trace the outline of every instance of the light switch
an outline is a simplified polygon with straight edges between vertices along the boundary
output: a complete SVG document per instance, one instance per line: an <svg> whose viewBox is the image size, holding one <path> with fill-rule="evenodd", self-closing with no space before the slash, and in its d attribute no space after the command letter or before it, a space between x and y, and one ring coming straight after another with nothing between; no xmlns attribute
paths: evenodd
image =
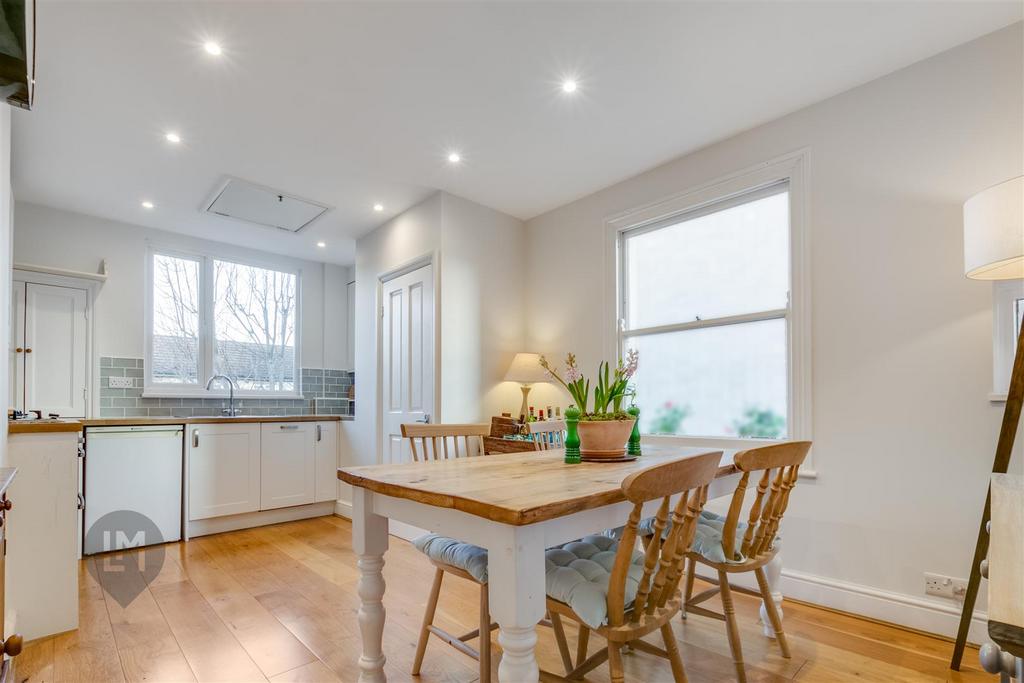
<svg viewBox="0 0 1024 683"><path fill-rule="evenodd" d="M133 378L127 377L121 377L111 376L109 379L109 388L134 388L134 383Z"/></svg>

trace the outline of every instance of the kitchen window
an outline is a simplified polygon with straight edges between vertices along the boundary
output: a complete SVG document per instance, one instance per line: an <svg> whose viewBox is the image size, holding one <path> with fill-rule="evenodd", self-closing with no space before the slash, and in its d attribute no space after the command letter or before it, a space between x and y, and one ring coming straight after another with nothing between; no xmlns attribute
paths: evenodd
<svg viewBox="0 0 1024 683"><path fill-rule="evenodd" d="M298 396L299 273L213 257L153 250L149 253L148 274L149 284L146 329L147 344L145 364L147 395L186 396L222 395L227 388L216 382L209 392L205 388L209 376L220 374L232 378L239 395Z"/></svg>
<svg viewBox="0 0 1024 683"><path fill-rule="evenodd" d="M809 349L805 311L810 309L801 284L806 281L800 186L802 156L796 162L758 168L750 177L740 176L609 222L616 240L617 278L617 345L621 355L633 348L640 352L640 365L634 380L642 433L702 443L732 441L737 445L809 437Z"/></svg>

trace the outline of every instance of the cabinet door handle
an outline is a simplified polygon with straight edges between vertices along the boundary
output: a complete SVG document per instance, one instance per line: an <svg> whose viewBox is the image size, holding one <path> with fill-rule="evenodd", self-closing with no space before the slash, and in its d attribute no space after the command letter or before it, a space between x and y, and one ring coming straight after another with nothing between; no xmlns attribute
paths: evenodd
<svg viewBox="0 0 1024 683"><path fill-rule="evenodd" d="M279 429L284 430L297 430L300 426L296 424L289 424L287 425L279 425Z"/></svg>
<svg viewBox="0 0 1024 683"><path fill-rule="evenodd" d="M85 501L84 496L80 493L77 494L78 501L77 505L77 509L84 510L85 506Z"/></svg>
<svg viewBox="0 0 1024 683"><path fill-rule="evenodd" d="M316 441L319 442L322 440L322 430L321 425L317 424L316 427Z"/></svg>
<svg viewBox="0 0 1024 683"><path fill-rule="evenodd" d="M16 353L21 353L25 350L21 347L16 347L15 350Z"/></svg>
<svg viewBox="0 0 1024 683"><path fill-rule="evenodd" d="M25 353L32 353L32 349L30 348L25 348Z"/></svg>
<svg viewBox="0 0 1024 683"><path fill-rule="evenodd" d="M194 429L192 433L192 444L193 448L199 448L199 429Z"/></svg>

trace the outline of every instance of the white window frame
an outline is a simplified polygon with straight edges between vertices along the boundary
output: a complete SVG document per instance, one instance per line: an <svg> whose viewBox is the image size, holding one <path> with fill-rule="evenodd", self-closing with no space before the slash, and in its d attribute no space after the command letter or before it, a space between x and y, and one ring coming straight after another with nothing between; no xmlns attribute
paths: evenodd
<svg viewBox="0 0 1024 683"><path fill-rule="evenodd" d="M604 328L610 331L606 344L606 356L621 357L624 351L625 288L623 250L624 234L646 228L656 228L685 216L699 215L701 209L719 209L728 202L784 182L788 184L790 207L790 294L788 308L708 321L663 326L646 331L662 331L693 328L766 319L785 318L787 325L788 367L787 398L787 439L812 440L811 317L808 150L803 149L706 183L669 198L610 217L606 221L606 268L613 274L606 297L608 319ZM710 436L678 436L644 435L643 440L654 443L733 449L741 449L777 443L777 440ZM800 472L803 477L817 477L812 450Z"/></svg>
<svg viewBox="0 0 1024 683"><path fill-rule="evenodd" d="M1015 320L1017 300L1024 299L1024 279L1016 279L993 282L993 388L988 400L1001 403L1006 401L1016 351L1017 335Z"/></svg>
<svg viewBox="0 0 1024 683"><path fill-rule="evenodd" d="M205 386L213 371L214 335L213 325L215 301L212 292L215 260L246 266L262 268L293 275L296 279L295 338L295 387L293 391L273 391L235 390L234 396L245 398L302 398L301 377L302 269L279 263L272 263L228 254L201 252L151 245L147 249L144 273L145 283L144 326L144 398L227 398L230 392L225 382L217 381L208 391ZM155 254L199 262L199 295L201 312L199 324L199 346L201 350L198 371L199 382L195 385L166 383L153 383L152 378L153 264Z"/></svg>

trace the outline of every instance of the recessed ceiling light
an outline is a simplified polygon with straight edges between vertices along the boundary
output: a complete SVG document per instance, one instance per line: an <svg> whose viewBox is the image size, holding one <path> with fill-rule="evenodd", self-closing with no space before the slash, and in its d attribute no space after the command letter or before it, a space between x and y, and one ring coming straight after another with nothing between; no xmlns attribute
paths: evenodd
<svg viewBox="0 0 1024 683"><path fill-rule="evenodd" d="M373 205L373 209L374 211L379 212L383 211L384 207L382 204L378 203Z"/></svg>
<svg viewBox="0 0 1024 683"><path fill-rule="evenodd" d="M166 133L165 138L169 143L177 144L181 142L181 137L177 133L172 131Z"/></svg>
<svg viewBox="0 0 1024 683"><path fill-rule="evenodd" d="M563 92L568 93L574 93L577 89L577 81L570 79L568 79L562 82L561 88Z"/></svg>
<svg viewBox="0 0 1024 683"><path fill-rule="evenodd" d="M318 241L315 245L319 248L324 248L326 247L326 243L323 241Z"/></svg>
<svg viewBox="0 0 1024 683"><path fill-rule="evenodd" d="M212 41L207 41L204 45L205 51L211 55L218 56L222 54L222 50L221 46L217 43Z"/></svg>
<svg viewBox="0 0 1024 683"><path fill-rule="evenodd" d="M145 200L141 202L141 206L146 209L153 209L154 205L152 201Z"/></svg>
<svg viewBox="0 0 1024 683"><path fill-rule="evenodd" d="M456 152L450 152L447 158L450 163L456 164L461 161L461 155Z"/></svg>

